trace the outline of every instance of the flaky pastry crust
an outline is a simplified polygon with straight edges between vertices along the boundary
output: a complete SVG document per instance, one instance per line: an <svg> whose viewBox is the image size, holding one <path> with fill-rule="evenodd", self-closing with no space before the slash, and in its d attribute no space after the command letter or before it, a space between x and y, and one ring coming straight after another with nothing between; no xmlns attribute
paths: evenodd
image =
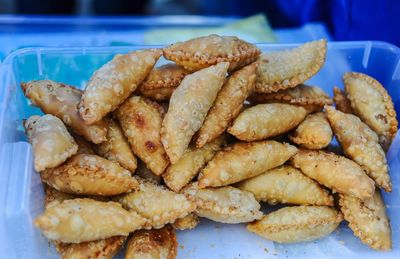
<svg viewBox="0 0 400 259"><path fill-rule="evenodd" d="M345 220L349 222L349 226L357 237L364 243L376 250L390 250L392 246L390 222L386 214L386 207L383 201L379 190L377 190L371 198L365 200L361 200L355 197L341 194L339 200L339 204Z"/></svg>
<svg viewBox="0 0 400 259"><path fill-rule="evenodd" d="M162 144L160 132L164 115L164 111L162 107L155 102L140 96L131 96L128 100L123 103L114 113L120 124L126 137L130 144L133 151L146 165L151 171L157 175L161 175L165 170L169 163L166 153Z"/></svg>
<svg viewBox="0 0 400 259"><path fill-rule="evenodd" d="M292 49L267 53L262 54L258 59L259 65L257 73L257 81L255 87L255 92L260 93L270 93L294 87L303 83L319 71L325 62L326 54L326 39L310 42L309 42Z"/></svg>
<svg viewBox="0 0 400 259"><path fill-rule="evenodd" d="M96 155L83 154L79 154L70 158L63 164L55 168L45 170L40 173L42 181L60 191L68 193L77 194L108 196L117 195L123 193L128 192L135 188L138 188L138 183L136 179L132 177L130 172L115 162L113 162Z"/></svg>
<svg viewBox="0 0 400 259"><path fill-rule="evenodd" d="M269 169L282 165L284 163L297 152L297 148L286 143L282 143L270 140L272 141L263 141L247 143L243 142L239 142L220 150L201 172L198 179L200 188L209 187L216 187L228 185L256 176L264 172Z"/></svg>
<svg viewBox="0 0 400 259"><path fill-rule="evenodd" d="M321 184L337 192L355 196L364 199L371 197L374 193L375 187L374 181L368 177L364 171L359 165L348 158L324 151L299 150L296 155L294 155L292 159L293 165L309 177L315 180Z"/></svg>
<svg viewBox="0 0 400 259"><path fill-rule="evenodd" d="M247 228L249 231L268 239L281 243L287 243L311 241L326 236L335 230L343 219L343 215L333 207L319 206L297 206L293 207L286 207L270 213L264 216L261 220L248 224Z"/></svg>
<svg viewBox="0 0 400 259"><path fill-rule="evenodd" d="M79 111L81 116L86 123L90 125L100 120L108 114L113 111L130 96L148 75L159 58L162 54L161 49L147 49L149 50L134 51L124 55L118 54L112 60L105 64L96 71L88 82L79 105Z"/></svg>
<svg viewBox="0 0 400 259"><path fill-rule="evenodd" d="M388 150L397 132L398 126L398 122L396 116L396 112L391 98L384 87L375 79L365 74L353 72L344 74L343 79L348 99L350 100L351 106L354 111L361 119L365 123L378 134L379 140L384 150Z"/></svg>
<svg viewBox="0 0 400 259"><path fill-rule="evenodd" d="M257 47L234 36L221 36L213 34L212 35L196 38L183 42L179 42L171 45L163 49L164 57L169 60L173 61L191 71L195 71L222 62L229 62L229 72L240 68L255 61L261 52Z"/></svg>
<svg viewBox="0 0 400 259"><path fill-rule="evenodd" d="M249 179L243 181L237 184L236 187L242 190L248 191L254 194L255 198L260 201L268 202L270 204L284 203L302 205L320 205L333 206L333 198L326 189L322 187L316 182L303 174L297 169L291 166L285 165L267 171L264 173Z"/></svg>

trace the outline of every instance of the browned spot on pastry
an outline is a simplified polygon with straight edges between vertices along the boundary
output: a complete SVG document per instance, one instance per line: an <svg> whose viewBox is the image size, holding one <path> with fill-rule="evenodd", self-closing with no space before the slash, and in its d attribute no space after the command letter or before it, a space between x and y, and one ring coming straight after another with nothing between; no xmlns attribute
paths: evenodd
<svg viewBox="0 0 400 259"><path fill-rule="evenodd" d="M142 128L145 126L145 121L143 117L139 114L135 114L134 117L134 121L136 126Z"/></svg>
<svg viewBox="0 0 400 259"><path fill-rule="evenodd" d="M379 114L375 116L377 120L382 120L385 124L388 123L387 117L386 116L382 114Z"/></svg>
<svg viewBox="0 0 400 259"><path fill-rule="evenodd" d="M151 152L155 151L157 147L157 145L150 141L146 141L145 144L146 148Z"/></svg>

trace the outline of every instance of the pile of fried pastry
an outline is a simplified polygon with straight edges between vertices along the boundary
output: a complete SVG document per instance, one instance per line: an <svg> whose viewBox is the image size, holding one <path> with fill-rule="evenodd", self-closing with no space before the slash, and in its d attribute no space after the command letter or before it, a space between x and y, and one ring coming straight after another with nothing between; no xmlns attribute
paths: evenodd
<svg viewBox="0 0 400 259"><path fill-rule="evenodd" d="M311 241L329 235L344 220L362 242L377 250L391 250L391 230L380 188L389 193L392 188L386 154L397 131L397 120L391 97L378 81L362 73L350 72L343 75L344 90L335 87L333 101L321 88L302 84L320 70L326 59L326 40L309 42L292 49L263 53L255 46L236 37L210 35L172 44L162 49L148 49L117 55L93 74L83 91L69 85L49 80L32 81L20 84L25 96L46 115L33 115L23 122L34 156L34 168L39 173L45 188L45 211L35 219L34 224L55 246L62 258L112 258L126 244L125 258L175 258L177 253L176 229L195 229L200 217L227 224L247 223L247 230L267 239L282 243ZM261 203L287 205L268 213L261 212ZM161 56L172 62L156 67ZM334 145L333 134L340 145Z"/></svg>

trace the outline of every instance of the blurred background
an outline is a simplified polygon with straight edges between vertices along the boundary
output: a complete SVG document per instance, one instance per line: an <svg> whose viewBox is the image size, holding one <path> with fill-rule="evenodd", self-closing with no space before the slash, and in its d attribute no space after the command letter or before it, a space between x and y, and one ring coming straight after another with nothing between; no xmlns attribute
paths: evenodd
<svg viewBox="0 0 400 259"><path fill-rule="evenodd" d="M400 1L394 0L231 0L114 0L0 0L0 60L11 51L27 46L97 46L147 44L165 44L197 36L215 33L226 35L236 35L252 42L302 42L322 38L330 40L377 40L386 41L400 46L400 35L397 31L400 21Z"/></svg>

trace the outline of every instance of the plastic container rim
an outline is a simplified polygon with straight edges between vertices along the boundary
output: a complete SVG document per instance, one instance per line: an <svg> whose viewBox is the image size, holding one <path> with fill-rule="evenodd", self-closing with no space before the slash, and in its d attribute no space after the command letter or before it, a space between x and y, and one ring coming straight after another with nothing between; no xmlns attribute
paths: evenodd
<svg viewBox="0 0 400 259"><path fill-rule="evenodd" d="M28 47L19 49L14 51L9 54L4 58L3 65L9 64L12 59L18 55L30 52L44 52L49 51L54 52L58 51L79 52L88 52L86 53L95 52L106 52L112 50L131 50L149 48L161 48L166 45L132 45L130 46L111 46L89 47L85 46L63 47ZM332 46L336 46L343 47L347 45L374 45L378 47L386 47L400 54L400 48L393 44L388 42L382 41L332 41L327 43L329 48ZM294 47L304 43L253 43L257 46L282 47Z"/></svg>

